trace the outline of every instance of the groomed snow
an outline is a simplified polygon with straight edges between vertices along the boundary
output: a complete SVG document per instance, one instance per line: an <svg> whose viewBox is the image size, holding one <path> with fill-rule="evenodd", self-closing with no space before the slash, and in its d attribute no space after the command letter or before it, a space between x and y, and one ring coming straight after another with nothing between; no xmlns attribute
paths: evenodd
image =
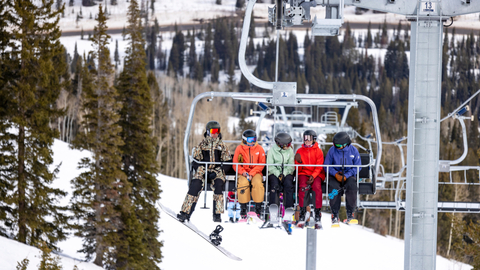
<svg viewBox="0 0 480 270"><path fill-rule="evenodd" d="M186 227L162 212L158 227L162 230L160 238L164 243L163 260L159 265L162 270L205 269L211 270L222 269L237 270L254 269L305 269L306 230L295 229L290 237L285 231L278 229L258 229L258 225L221 223L225 229L221 234L223 238L222 246L244 260L239 262L229 259ZM373 233L370 229L359 226L342 225L340 229L330 229L329 213L324 213L323 224L325 229L317 234L317 269L371 269L403 269L404 247L403 240L386 237ZM54 186L63 188L72 195L70 181L81 172L76 168L80 158L90 156L86 151L71 150L66 143L56 140L53 147L55 164L63 163ZM0 236L0 270L12 270L24 257L30 259L29 270L38 269L40 251L37 249ZM177 212L180 208L187 189L186 180L160 175L159 180L163 191L161 201L166 206ZM72 236L59 245L63 249L61 260L64 269L72 269L75 264L81 269L90 270L100 269L91 263L80 262L84 256L76 251L81 248L81 239ZM204 194L202 194L191 221L206 234L210 234L219 223L212 223L212 193L207 193L207 205L210 209L200 209L204 204ZM437 256L437 270L464 269L473 269L469 266ZM224 221L228 219L227 212L221 216ZM68 203L68 198L60 203Z"/></svg>

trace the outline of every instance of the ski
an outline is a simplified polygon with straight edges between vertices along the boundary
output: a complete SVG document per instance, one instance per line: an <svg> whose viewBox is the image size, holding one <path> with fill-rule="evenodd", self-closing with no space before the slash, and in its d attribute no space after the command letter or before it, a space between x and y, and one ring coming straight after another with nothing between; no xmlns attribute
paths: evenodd
<svg viewBox="0 0 480 270"><path fill-rule="evenodd" d="M202 231L198 230L194 224L189 221L181 222L177 217L175 213L170 209L166 207L159 202L158 203L158 204L161 210L169 216L173 218L196 233L198 235L204 239L214 247L221 252L226 256L234 260L241 261L242 261L242 259L234 255L225 249L224 247L220 246L221 238L222 237L218 234L224 229L219 225L218 225L214 232L208 236L204 233Z"/></svg>
<svg viewBox="0 0 480 270"><path fill-rule="evenodd" d="M292 208L286 208L285 211L282 224L288 235L291 235L292 231L292 222L294 213L294 209Z"/></svg>
<svg viewBox="0 0 480 270"><path fill-rule="evenodd" d="M264 221L258 217L256 213L254 212L248 212L247 215L247 219L248 219L254 223L264 223Z"/></svg>
<svg viewBox="0 0 480 270"><path fill-rule="evenodd" d="M348 221L346 218L343 222L344 224L351 225L358 225L358 220L356 219L351 219L348 223Z"/></svg>

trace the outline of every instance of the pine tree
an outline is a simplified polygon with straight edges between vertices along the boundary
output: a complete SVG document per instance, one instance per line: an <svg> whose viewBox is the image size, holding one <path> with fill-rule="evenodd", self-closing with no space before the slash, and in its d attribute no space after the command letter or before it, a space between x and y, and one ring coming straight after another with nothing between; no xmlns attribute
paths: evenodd
<svg viewBox="0 0 480 270"><path fill-rule="evenodd" d="M39 270L61 270L62 268L60 262L60 257L58 256L52 255L52 250L44 243L40 243L39 247L42 252L41 257L40 255L41 260L40 261Z"/></svg>
<svg viewBox="0 0 480 270"><path fill-rule="evenodd" d="M190 74L190 78L196 78L196 75L194 69L196 68L197 58L196 54L195 37L195 29L194 31L190 38L190 47L188 59L189 70Z"/></svg>
<svg viewBox="0 0 480 270"><path fill-rule="evenodd" d="M117 65L119 64L120 60L118 48L118 40L116 40L115 43L114 59L115 65L115 69L117 69Z"/></svg>
<svg viewBox="0 0 480 270"><path fill-rule="evenodd" d="M0 231L7 232L21 242L31 245L44 241L50 248L56 248L56 242L65 239L65 227L67 219L63 212L66 208L55 205L55 201L66 195L64 191L51 187L59 168L49 169L53 162L51 147L57 132L49 127L49 122L62 114L54 108L61 89L68 85L62 79L63 72L67 69L63 48L59 41L60 33L58 22L63 9L54 9L55 0L44 1L34 4L27 0L1 1L0 6L0 28L3 33L5 21L10 26L8 35L0 37L0 68L0 97L8 102L0 111L0 149L2 153L0 159L0 205L4 214L0 214ZM5 1L9 6L9 16L5 17ZM17 131L2 130L9 126L14 127ZM3 218L8 212L8 221ZM1 194L7 190L8 194ZM5 44L7 38L9 43Z"/></svg>
<svg viewBox="0 0 480 270"><path fill-rule="evenodd" d="M92 152L92 157L83 159L78 165L86 170L73 180L74 192L72 198L72 210L79 221L75 226L77 236L83 237L84 244L81 252L85 253L88 260L95 258L94 263L105 268L114 268L118 256L117 252L122 243L117 234L125 225L121 217L122 213L130 211L130 201L128 197L130 186L121 168L121 154L120 147L124 144L119 134L122 128L118 125L120 105L117 101L118 97L117 90L111 85L113 74L113 67L110 61L110 53L108 46L110 37L107 33L106 17L100 4L99 11L92 41L94 50L90 52L91 61L97 61L97 66L89 65L85 61L82 77L82 91L83 99L82 110L86 112L83 119L82 124L84 131L78 134L74 143L75 148L88 150Z"/></svg>
<svg viewBox="0 0 480 270"><path fill-rule="evenodd" d="M129 42L126 52L123 71L119 78L119 100L123 106L120 112L120 125L122 129L121 135L125 144L121 148L122 153L123 169L128 181L132 185L132 190L129 196L132 202L132 207L129 212L121 213L126 227L118 232L119 237L123 243L118 252L123 256L117 260L117 267L125 269L159 269L157 265L162 257L160 249L162 245L157 239L159 231L155 221L160 217L155 205L161 191L155 176L159 172L155 157L155 144L152 136L151 123L153 108L153 102L145 68L145 51L143 46L145 42L142 36L141 16L137 1L131 0L128 11L128 21L127 34Z"/></svg>

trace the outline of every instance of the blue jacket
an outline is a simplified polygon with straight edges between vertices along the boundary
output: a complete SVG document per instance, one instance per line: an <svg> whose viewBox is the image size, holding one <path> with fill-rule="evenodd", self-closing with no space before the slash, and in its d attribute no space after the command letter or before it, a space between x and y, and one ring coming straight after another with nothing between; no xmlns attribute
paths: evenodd
<svg viewBox="0 0 480 270"><path fill-rule="evenodd" d="M357 149L353 145L349 145L342 149L337 149L336 147L332 146L329 150L325 158L324 165L340 165L340 167L329 167L328 170L329 174L333 176L338 172L342 171L342 165L361 165L360 155ZM344 175L347 179L352 176L356 176L357 172L357 167L344 167ZM323 169L327 172L327 167ZM342 158L344 160L342 163Z"/></svg>

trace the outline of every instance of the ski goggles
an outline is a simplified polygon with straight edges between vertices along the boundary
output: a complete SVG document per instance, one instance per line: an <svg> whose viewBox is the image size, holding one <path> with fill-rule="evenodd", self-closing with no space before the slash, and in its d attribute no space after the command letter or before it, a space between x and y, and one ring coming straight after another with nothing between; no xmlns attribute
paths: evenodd
<svg viewBox="0 0 480 270"><path fill-rule="evenodd" d="M291 146L291 143L285 144L281 145L283 144L279 144L277 143L278 146L283 149L288 148Z"/></svg>
<svg viewBox="0 0 480 270"><path fill-rule="evenodd" d="M313 141L314 139L315 138L311 135L305 135L304 137L304 141Z"/></svg>
<svg viewBox="0 0 480 270"><path fill-rule="evenodd" d="M256 141L256 137L244 137L243 139L248 143L250 144L251 143L255 143Z"/></svg>
<svg viewBox="0 0 480 270"><path fill-rule="evenodd" d="M337 148L340 148L345 147L349 144L347 143L343 144L335 144L333 145Z"/></svg>
<svg viewBox="0 0 480 270"><path fill-rule="evenodd" d="M213 128L215 129L210 129L208 130L209 134L219 134L220 132L220 128Z"/></svg>

